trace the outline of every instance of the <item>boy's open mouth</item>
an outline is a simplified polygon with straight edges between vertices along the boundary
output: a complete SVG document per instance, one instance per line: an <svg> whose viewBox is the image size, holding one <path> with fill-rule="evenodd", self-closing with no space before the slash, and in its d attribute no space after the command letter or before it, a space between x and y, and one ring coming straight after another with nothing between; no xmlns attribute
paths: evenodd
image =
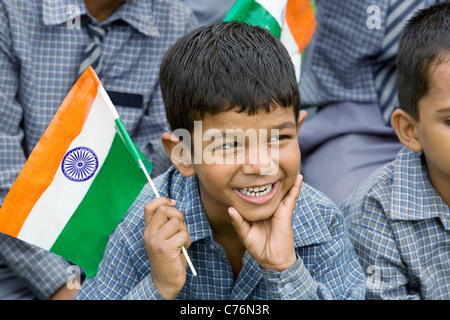
<svg viewBox="0 0 450 320"><path fill-rule="evenodd" d="M272 190L272 184L269 184L264 186L258 187L242 188L238 190L243 194L248 196L257 197L262 196L268 193Z"/></svg>
<svg viewBox="0 0 450 320"><path fill-rule="evenodd" d="M262 204L270 201L275 195L279 185L279 180L278 182L257 187L240 188L234 189L235 193L243 200L249 203L254 204Z"/></svg>

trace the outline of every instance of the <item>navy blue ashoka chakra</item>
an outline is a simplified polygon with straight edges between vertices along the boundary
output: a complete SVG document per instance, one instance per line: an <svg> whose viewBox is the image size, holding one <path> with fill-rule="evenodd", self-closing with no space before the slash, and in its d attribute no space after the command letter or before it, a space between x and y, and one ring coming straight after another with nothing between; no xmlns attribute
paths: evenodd
<svg viewBox="0 0 450 320"><path fill-rule="evenodd" d="M77 147L67 152L64 157L61 166L62 171L65 176L71 181L80 182L88 180L93 176L98 168L98 159L95 153L90 149L86 147Z"/></svg>

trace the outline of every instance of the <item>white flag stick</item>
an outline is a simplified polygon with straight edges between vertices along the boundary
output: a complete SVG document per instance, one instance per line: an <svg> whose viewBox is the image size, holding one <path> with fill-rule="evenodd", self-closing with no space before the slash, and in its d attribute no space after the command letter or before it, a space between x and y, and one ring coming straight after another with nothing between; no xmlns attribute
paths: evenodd
<svg viewBox="0 0 450 320"><path fill-rule="evenodd" d="M151 186L154 192L157 197L161 197L160 196L152 180L141 159L138 160L138 161L147 178L147 179ZM197 276L197 273L190 259L184 246L181 247L182 252L185 257L190 268L194 276Z"/></svg>

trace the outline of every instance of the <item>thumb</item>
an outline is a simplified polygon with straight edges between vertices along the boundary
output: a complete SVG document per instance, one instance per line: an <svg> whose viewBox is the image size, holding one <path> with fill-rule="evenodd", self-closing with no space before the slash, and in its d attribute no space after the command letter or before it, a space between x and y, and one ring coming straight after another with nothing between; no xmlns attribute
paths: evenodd
<svg viewBox="0 0 450 320"><path fill-rule="evenodd" d="M231 222L237 233L241 239L245 239L248 234L249 233L251 228L250 224L246 221L234 207L230 207L229 209L228 207L228 212L231 218Z"/></svg>

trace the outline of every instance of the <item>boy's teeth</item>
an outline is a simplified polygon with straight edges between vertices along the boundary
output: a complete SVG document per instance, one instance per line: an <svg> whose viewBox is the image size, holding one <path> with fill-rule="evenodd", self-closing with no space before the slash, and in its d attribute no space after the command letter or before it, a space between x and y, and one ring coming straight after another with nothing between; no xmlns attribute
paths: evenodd
<svg viewBox="0 0 450 320"><path fill-rule="evenodd" d="M239 191L244 194L248 196L257 197L262 196L268 193L272 190L272 184L269 184L264 186L258 187L240 188Z"/></svg>

